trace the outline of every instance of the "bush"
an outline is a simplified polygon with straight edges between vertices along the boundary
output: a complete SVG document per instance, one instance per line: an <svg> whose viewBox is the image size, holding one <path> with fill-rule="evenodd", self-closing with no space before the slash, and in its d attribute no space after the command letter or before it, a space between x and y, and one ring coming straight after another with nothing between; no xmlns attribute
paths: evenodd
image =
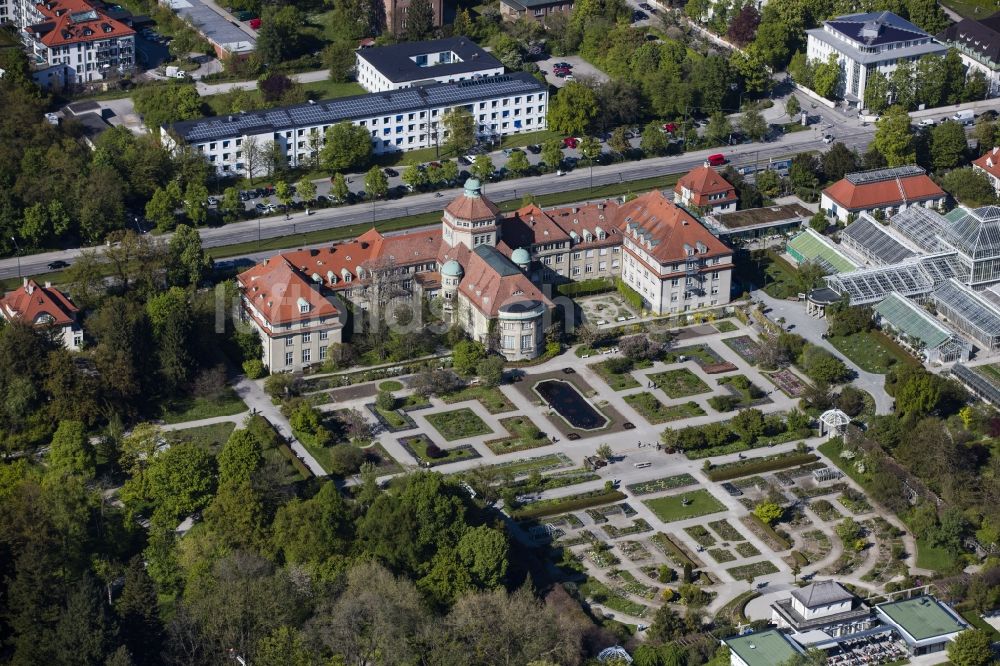
<svg viewBox="0 0 1000 666"><path fill-rule="evenodd" d="M864 408L864 392L851 386L846 386L841 392L837 399L837 406L849 416L854 417L858 416Z"/></svg>
<svg viewBox="0 0 1000 666"><path fill-rule="evenodd" d="M425 450L427 457L432 459L436 459L440 458L444 455L444 451L437 445L433 443L428 443Z"/></svg>
<svg viewBox="0 0 1000 666"><path fill-rule="evenodd" d="M242 367L244 373L248 379L255 380L265 376L267 373L267 368L260 359L252 359L243 362Z"/></svg>
<svg viewBox="0 0 1000 666"><path fill-rule="evenodd" d="M610 280L603 278L595 278L576 282L572 282L556 286L556 290L558 294L569 297L576 297L583 296L611 291L615 290L615 284Z"/></svg>
<svg viewBox="0 0 1000 666"><path fill-rule="evenodd" d="M807 345L802 353L801 364L803 370L812 380L833 384L842 383L850 378L851 372L846 365L827 350L814 345Z"/></svg>
<svg viewBox="0 0 1000 666"><path fill-rule="evenodd" d="M728 395L719 395L708 399L708 402L711 407L717 411L722 412L726 412L734 410L739 404L740 400L734 396Z"/></svg>
<svg viewBox="0 0 1000 666"><path fill-rule="evenodd" d="M817 461L818 457L813 454L797 454L781 454L770 458L741 460L719 465L706 473L713 482L719 482L741 477L803 465Z"/></svg>
<svg viewBox="0 0 1000 666"><path fill-rule="evenodd" d="M388 391L379 391L376 400L376 404L378 408L387 411L392 410L395 408L397 401L394 395Z"/></svg>
<svg viewBox="0 0 1000 666"><path fill-rule="evenodd" d="M355 474L359 471L361 466L365 461L365 455L363 451L353 446L345 444L341 444L333 447L331 451L330 460L330 471L334 474L340 476L347 476Z"/></svg>
<svg viewBox="0 0 1000 666"><path fill-rule="evenodd" d="M640 294L626 284L624 282L621 278L615 278L616 288L625 301L635 309L640 311L643 309L644 301Z"/></svg>

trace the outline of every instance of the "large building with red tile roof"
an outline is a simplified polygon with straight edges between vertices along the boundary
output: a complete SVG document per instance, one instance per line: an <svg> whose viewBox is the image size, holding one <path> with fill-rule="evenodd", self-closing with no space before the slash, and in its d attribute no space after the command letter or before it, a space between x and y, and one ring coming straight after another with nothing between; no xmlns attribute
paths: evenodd
<svg viewBox="0 0 1000 666"><path fill-rule="evenodd" d="M286 252L237 276L244 302L244 317L255 324L266 342L265 361L273 371L294 370L325 359L326 343L340 336L340 319L334 316L338 306L322 304L338 298L353 303L355 316L380 312L388 299L418 300L440 298L445 317L464 328L469 335L512 361L535 358L545 350L545 331L555 306L548 296L550 285L580 280L615 277L622 273L623 259L633 262L628 278L655 312L679 312L728 303L732 252L688 213L655 191L626 204L604 201L545 210L530 204L506 216L482 192L478 180L469 179L462 194L445 207L440 228L385 236L373 228L356 239L315 249ZM330 333L319 344L312 337L304 342L296 319L303 292ZM652 291L646 284L638 262L655 270L660 287ZM287 282L296 288L280 289Z"/></svg>
<svg viewBox="0 0 1000 666"><path fill-rule="evenodd" d="M7 12L2 19L15 25L21 32L22 39L29 51L29 58L36 71L35 80L44 86L48 84L77 84L116 78L132 73L135 66L135 31L124 22L111 17L99 0L46 0L39 2L28 0L0 0L0 13ZM51 78L39 78L40 74Z"/></svg>
<svg viewBox="0 0 1000 666"><path fill-rule="evenodd" d="M874 170L848 174L844 178L823 190L820 207L831 217L846 223L852 215L856 216L864 212L874 215L878 210L887 218L912 206L923 206L929 208L939 208L944 205L947 195L926 173L921 167L914 165Z"/></svg>
<svg viewBox="0 0 1000 666"><path fill-rule="evenodd" d="M734 187L713 168L703 165L693 169L680 178L674 188L676 202L684 206L696 209L706 214L724 213L735 211L737 207L738 198Z"/></svg>
<svg viewBox="0 0 1000 666"><path fill-rule="evenodd" d="M20 320L52 331L64 346L73 350L79 349L83 339L82 331L78 323L78 308L60 291L47 283L41 286L33 280L26 278L22 286L0 298L0 317L8 321Z"/></svg>
<svg viewBox="0 0 1000 666"><path fill-rule="evenodd" d="M686 210L670 201L657 189L620 206L618 213L618 223L623 239L623 258L622 281L642 296L648 309L658 314L684 312L727 304L730 300L731 275L733 267L733 252Z"/></svg>
<svg viewBox="0 0 1000 666"><path fill-rule="evenodd" d="M997 195L1000 196L1000 147L993 147L989 152L972 162L973 169L985 174Z"/></svg>

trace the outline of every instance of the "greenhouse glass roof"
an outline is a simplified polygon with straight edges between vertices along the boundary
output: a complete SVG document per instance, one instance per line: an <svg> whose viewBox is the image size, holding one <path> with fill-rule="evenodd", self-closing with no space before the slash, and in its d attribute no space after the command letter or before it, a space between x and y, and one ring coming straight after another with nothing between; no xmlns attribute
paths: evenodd
<svg viewBox="0 0 1000 666"><path fill-rule="evenodd" d="M927 349L934 349L948 341L951 337L951 332L920 307L905 297L897 293L892 293L874 308L875 312L895 329L900 332L923 343Z"/></svg>
<svg viewBox="0 0 1000 666"><path fill-rule="evenodd" d="M870 261L879 264L893 264L918 254L891 235L887 228L871 217L865 214L847 227L841 234L841 239L844 244L853 249Z"/></svg>
<svg viewBox="0 0 1000 666"><path fill-rule="evenodd" d="M947 217L952 223L945 226L941 238L952 247L969 257L979 259L1000 256L1000 206L986 206L975 209L957 209Z"/></svg>
<svg viewBox="0 0 1000 666"><path fill-rule="evenodd" d="M990 303L954 280L948 280L937 286L933 292L933 298L940 309L951 311L951 315L946 315L949 319L962 324L965 330L974 329L982 334L979 340L1000 336L1000 315Z"/></svg>
<svg viewBox="0 0 1000 666"><path fill-rule="evenodd" d="M988 400L995 405L1000 405L1000 389L982 375L963 365L959 364L955 364L951 369L951 374L968 386L976 393Z"/></svg>
<svg viewBox="0 0 1000 666"><path fill-rule="evenodd" d="M799 263L808 262L817 263L834 272L841 273L852 271L857 268L856 264L846 257L827 240L811 229L807 230L789 240L787 244L787 250Z"/></svg>
<svg viewBox="0 0 1000 666"><path fill-rule="evenodd" d="M911 258L895 265L873 267L825 277L828 286L841 294L846 294L849 298L851 305L858 305L875 303L884 300L892 291L911 297L930 293L937 284L956 276L961 277L965 270L953 253Z"/></svg>
<svg viewBox="0 0 1000 666"><path fill-rule="evenodd" d="M889 223L892 228L927 252L938 252L945 248L938 236L949 223L945 217L930 209L920 206L911 206L890 218Z"/></svg>

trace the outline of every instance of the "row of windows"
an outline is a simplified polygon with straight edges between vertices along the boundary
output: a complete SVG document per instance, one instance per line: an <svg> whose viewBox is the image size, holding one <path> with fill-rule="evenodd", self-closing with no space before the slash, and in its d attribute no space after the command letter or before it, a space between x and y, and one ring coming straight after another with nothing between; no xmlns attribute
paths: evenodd
<svg viewBox="0 0 1000 666"><path fill-rule="evenodd" d="M517 349L517 336L509 335L504 335L502 340L503 348L512 350ZM520 350L532 350L534 347L532 335L522 335L520 338Z"/></svg>
<svg viewBox="0 0 1000 666"><path fill-rule="evenodd" d="M312 363L311 354L311 349L303 349L301 352L301 364ZM294 352L285 352L285 366L290 366L294 364ZM321 346L319 349L319 361L326 360L328 348L327 346Z"/></svg>
<svg viewBox="0 0 1000 666"><path fill-rule="evenodd" d="M303 344L307 344L311 342L312 336L311 332L301 334L301 341ZM292 335L285 338L285 347L293 346L296 336ZM319 332L319 340L327 340L329 336L329 330L323 330Z"/></svg>
<svg viewBox="0 0 1000 666"><path fill-rule="evenodd" d="M599 262L597 266L598 272L604 272L607 270L608 266L607 262ZM584 268L584 273L593 273L595 268L594 264L587 264ZM576 276L580 275L581 271L580 267L574 267L572 270L572 275ZM611 262L611 269L615 270L619 268L619 262L615 260Z"/></svg>

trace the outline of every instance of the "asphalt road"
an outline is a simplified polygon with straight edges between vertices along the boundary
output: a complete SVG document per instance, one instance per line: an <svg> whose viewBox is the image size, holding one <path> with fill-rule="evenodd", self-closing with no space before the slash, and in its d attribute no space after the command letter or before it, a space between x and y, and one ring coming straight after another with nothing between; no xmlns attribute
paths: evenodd
<svg viewBox="0 0 1000 666"><path fill-rule="evenodd" d="M486 184L484 191L494 201L516 200L530 194L539 195L586 189L590 187L682 173L703 163L707 155L723 151L733 166L753 165L807 150L822 150L827 147L821 140L824 124L812 130L787 134L774 142L745 144L725 149L716 148L680 155L577 169L562 176L551 174ZM441 191L441 196L431 193L407 196L401 199L315 210L309 217L303 211L294 213L287 219L280 215L200 230L204 247L211 248L323 229L330 229L368 221L377 221L440 210L462 190L458 189ZM50 262L61 260L71 263L82 252L79 248L0 260L0 279L46 273ZM837 129L837 139L850 147L864 150L874 134L874 127L859 127L855 120L853 128L847 123Z"/></svg>

